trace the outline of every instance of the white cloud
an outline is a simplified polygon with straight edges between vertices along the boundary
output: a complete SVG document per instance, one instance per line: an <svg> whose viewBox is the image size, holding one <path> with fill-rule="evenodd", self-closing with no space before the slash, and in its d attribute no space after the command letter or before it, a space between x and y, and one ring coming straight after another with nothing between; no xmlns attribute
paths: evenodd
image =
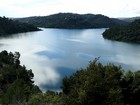
<svg viewBox="0 0 140 105"><path fill-rule="evenodd" d="M49 67L47 68L43 69L45 70L41 69L39 70L41 71L37 70L35 71L34 69L34 71L36 75L34 78L35 82L35 84L39 85L37 86L44 85L53 85L51 86L56 85L60 78L60 75L54 70L56 69L50 68Z"/></svg>
<svg viewBox="0 0 140 105"><path fill-rule="evenodd" d="M21 16L46 15L61 12L68 12L81 13L85 13L102 14L107 15L113 17L117 17L134 16L139 15L139 14L140 8L139 10L140 5L139 0L101 0L63 0L3 0L5 1L0 0L0 6L1 10L0 11L1 15L11 16L16 16L23 17ZM7 11L6 13L4 12L3 14L3 11ZM12 14L13 12L13 15Z"/></svg>

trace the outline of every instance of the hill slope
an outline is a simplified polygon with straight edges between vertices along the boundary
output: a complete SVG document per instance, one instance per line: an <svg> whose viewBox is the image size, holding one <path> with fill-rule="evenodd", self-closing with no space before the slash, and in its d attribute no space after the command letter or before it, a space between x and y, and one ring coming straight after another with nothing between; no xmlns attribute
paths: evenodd
<svg viewBox="0 0 140 105"><path fill-rule="evenodd" d="M36 27L32 25L26 23L22 23L15 21L12 20L4 17L0 17L0 35L6 35L16 33L26 32L33 31L37 31L40 30Z"/></svg>
<svg viewBox="0 0 140 105"><path fill-rule="evenodd" d="M128 22L132 22L136 20L136 19L140 19L140 17L131 17L129 18L117 18L120 20Z"/></svg>
<svg viewBox="0 0 140 105"><path fill-rule="evenodd" d="M48 16L32 17L25 18L21 18L17 19L18 21L25 22L32 24L39 27L52 28L107 28L113 26L119 25L122 24L126 24L126 22L116 19L112 19L106 16L102 15L98 14L100 15L88 14L82 15L78 14L66 13L60 13L56 14Z"/></svg>
<svg viewBox="0 0 140 105"><path fill-rule="evenodd" d="M133 22L127 25L113 27L109 29L108 29L103 33L103 37L108 39L122 41L127 41L136 42L140 42L140 19L139 19L137 20L136 20Z"/></svg>

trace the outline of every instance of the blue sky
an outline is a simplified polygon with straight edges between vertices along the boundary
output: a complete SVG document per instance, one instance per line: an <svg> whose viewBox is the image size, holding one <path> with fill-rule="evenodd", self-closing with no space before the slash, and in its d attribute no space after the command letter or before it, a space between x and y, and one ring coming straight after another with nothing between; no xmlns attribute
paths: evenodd
<svg viewBox="0 0 140 105"><path fill-rule="evenodd" d="M19 17L38 16L44 16L61 12L68 12L84 14L88 13L97 14L101 14L106 15L110 17L131 17L140 16L140 0L0 0L0 16L13 17Z"/></svg>

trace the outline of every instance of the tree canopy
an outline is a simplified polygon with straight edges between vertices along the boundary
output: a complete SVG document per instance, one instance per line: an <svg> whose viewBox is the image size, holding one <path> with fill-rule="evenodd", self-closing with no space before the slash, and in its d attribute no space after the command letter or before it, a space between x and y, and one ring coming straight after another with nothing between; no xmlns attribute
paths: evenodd
<svg viewBox="0 0 140 105"><path fill-rule="evenodd" d="M34 75L31 70L27 70L25 66L21 66L19 61L20 55L18 52L13 53L5 51L0 52L0 104L5 105L60 105L138 105L140 104L139 100L140 94L140 71L133 71L135 72L129 71L125 72L120 66L116 66L113 64L108 64L104 65L99 62L98 63L98 58L93 61L91 61L87 67L87 68L79 70L72 75L63 79L61 88L63 92L54 92L49 90L45 93L42 93L39 88L39 87L33 84L33 79Z"/></svg>
<svg viewBox="0 0 140 105"><path fill-rule="evenodd" d="M27 70L25 66L21 66L20 63L19 59L20 55L18 52L12 53L11 52L9 53L6 51L2 51L0 54L0 103L5 104L16 104L23 103L27 102L29 97L33 94L40 92L40 90L37 85L36 87L33 83L33 81L34 73L33 75L32 70Z"/></svg>
<svg viewBox="0 0 140 105"><path fill-rule="evenodd" d="M112 64L102 65L103 64L97 62L97 60L92 61L94 62L90 62L90 63L86 69L82 69L78 71L71 76L69 77L65 77L63 80L62 88L63 92L63 99L64 105L136 105L140 104L139 100L140 94L140 71L132 72L133 71L124 72L124 71L120 66L116 66Z"/></svg>
<svg viewBox="0 0 140 105"><path fill-rule="evenodd" d="M114 27L112 27L108 29L103 33L103 37L107 39L115 40L119 41L123 41L136 42L140 42L140 19L138 19L133 22L127 25L123 25Z"/></svg>
<svg viewBox="0 0 140 105"><path fill-rule="evenodd" d="M40 30L36 27L28 23L18 22L19 21L14 21L5 17L0 17L0 36L3 35L5 36L6 35L10 34L19 33L33 31L37 31Z"/></svg>

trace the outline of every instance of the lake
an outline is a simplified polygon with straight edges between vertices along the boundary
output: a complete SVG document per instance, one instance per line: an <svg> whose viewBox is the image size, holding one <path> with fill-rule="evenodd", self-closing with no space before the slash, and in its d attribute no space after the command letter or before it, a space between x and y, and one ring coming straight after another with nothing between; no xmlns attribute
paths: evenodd
<svg viewBox="0 0 140 105"><path fill-rule="evenodd" d="M47 29L43 28L43 31L31 32L26 33L14 34L10 37L0 38L0 51L5 50L13 52L18 51L21 55L20 59L21 61L21 65L25 65L28 69L32 69L32 70L34 74L34 78L35 84L36 84L44 91L48 90L49 89L57 91L61 90L60 89L62 78L63 78L70 75L81 68L85 68L89 63L89 61L91 61L98 57L100 57L99 61L104 64L110 63L114 63L116 65L120 65L126 70L130 70L128 69L135 71L140 69L140 44L129 43L113 41L104 39L101 34L106 30L104 29Z"/></svg>

